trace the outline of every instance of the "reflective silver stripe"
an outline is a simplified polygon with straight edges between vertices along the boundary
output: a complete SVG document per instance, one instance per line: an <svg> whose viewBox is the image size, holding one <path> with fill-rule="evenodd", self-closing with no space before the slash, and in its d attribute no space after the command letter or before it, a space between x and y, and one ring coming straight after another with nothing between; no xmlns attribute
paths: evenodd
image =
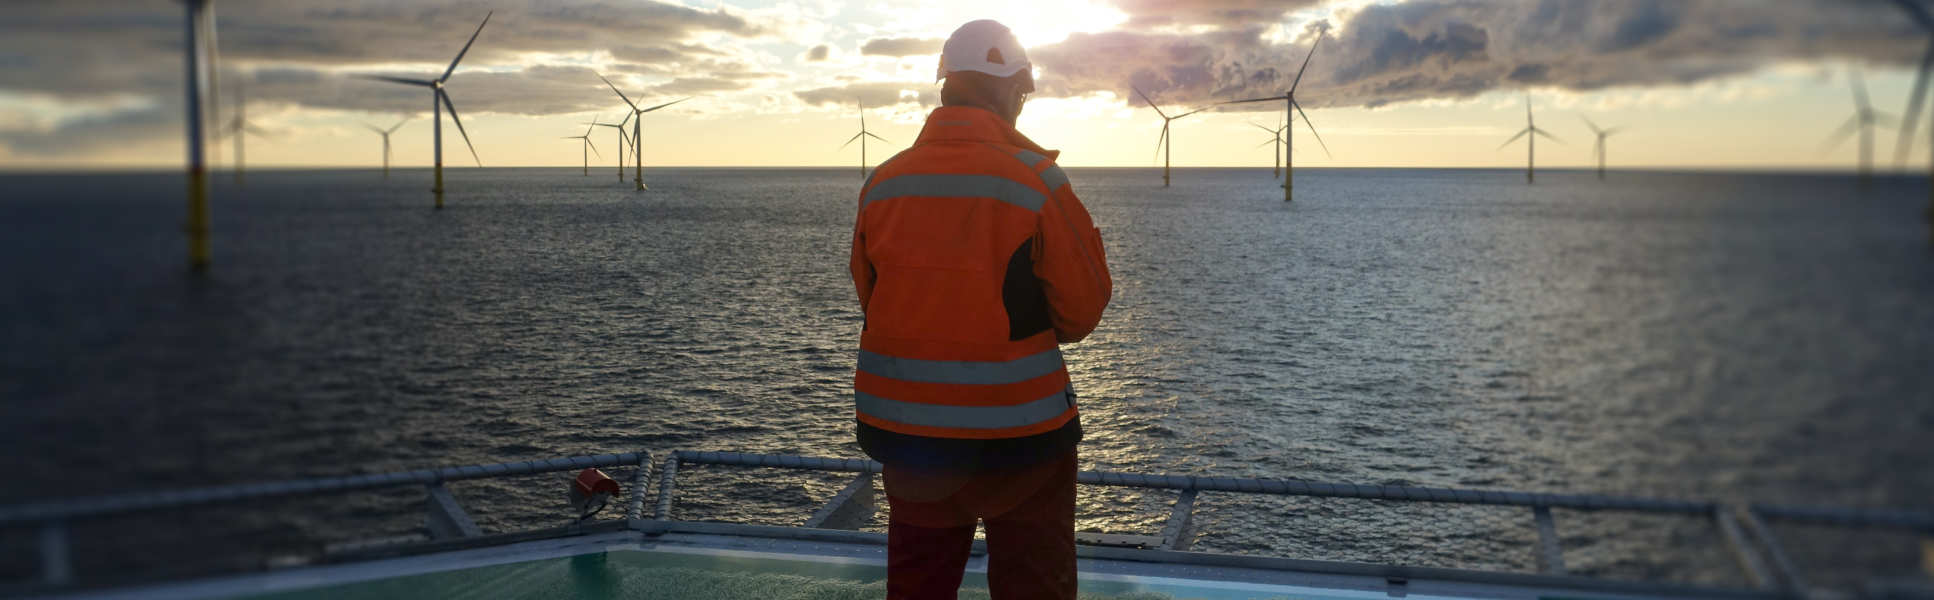
<svg viewBox="0 0 1934 600"><path fill-rule="evenodd" d="M927 404L901 401L855 392L856 403L860 413L891 422L923 426L974 429L1001 429L1038 424L1060 415L1070 408L1065 390L1038 400L1010 406L963 406Z"/></svg>
<svg viewBox="0 0 1934 600"><path fill-rule="evenodd" d="M1065 185L1069 185L1069 181L1062 169L1056 165L1051 165L1039 174L1048 188L1051 192Z"/></svg>
<svg viewBox="0 0 1934 600"><path fill-rule="evenodd" d="M1013 155L1031 168L1035 166L1040 162L1048 158L1044 155L1027 150L1021 150Z"/></svg>
<svg viewBox="0 0 1934 600"><path fill-rule="evenodd" d="M919 360L889 356L863 350L859 352L858 369L871 374L898 380L924 383L997 385L1023 382L1057 372L1063 368L1063 357L1057 348L1013 360L996 362Z"/></svg>
<svg viewBox="0 0 1934 600"><path fill-rule="evenodd" d="M954 174L911 174L892 177L876 184L866 193L862 203L862 208L876 201L909 196L955 198L989 198L1033 211L1039 211L1046 200L1045 195L1022 183L998 176Z"/></svg>

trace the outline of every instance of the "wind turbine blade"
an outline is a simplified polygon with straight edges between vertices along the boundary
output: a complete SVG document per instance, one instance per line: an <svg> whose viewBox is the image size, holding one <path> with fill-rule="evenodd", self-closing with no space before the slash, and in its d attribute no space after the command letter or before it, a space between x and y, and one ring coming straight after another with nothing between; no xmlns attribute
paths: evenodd
<svg viewBox="0 0 1934 600"><path fill-rule="evenodd" d="M1169 117L1157 106L1138 88L1131 86L1131 89L1139 96L1161 116L1165 119Z"/></svg>
<svg viewBox="0 0 1934 600"><path fill-rule="evenodd" d="M1269 132L1273 134L1279 132L1278 130L1274 130L1258 124L1252 122L1248 123L1264 131Z"/></svg>
<svg viewBox="0 0 1934 600"><path fill-rule="evenodd" d="M689 96L688 98L683 98L638 111L641 113L650 112L676 104L691 99Z"/></svg>
<svg viewBox="0 0 1934 600"><path fill-rule="evenodd" d="M459 63L494 13L493 11L487 13L486 17L459 53L453 60L438 81L447 81L457 67Z"/></svg>
<svg viewBox="0 0 1934 600"><path fill-rule="evenodd" d="M1894 125L1900 123L1899 119L1889 113L1878 111L1869 111L1870 121L1876 124L1885 125Z"/></svg>
<svg viewBox="0 0 1934 600"><path fill-rule="evenodd" d="M1265 145L1280 143L1279 139L1273 138L1260 143L1254 147L1261 147Z"/></svg>
<svg viewBox="0 0 1934 600"><path fill-rule="evenodd" d="M869 132L863 132L865 136L881 141L885 143L892 143L885 139L873 134Z"/></svg>
<svg viewBox="0 0 1934 600"><path fill-rule="evenodd" d="M475 151L474 147L469 139L456 110L445 92L438 88L437 95L451 115L453 122L457 127L466 144L480 168L482 166L480 158Z"/></svg>
<svg viewBox="0 0 1934 600"><path fill-rule="evenodd" d="M1312 45L1312 47L1306 58L1295 79L1289 92L1292 96L1299 85L1302 77L1316 49L1326 34L1326 31L1319 32L1319 38Z"/></svg>
<svg viewBox="0 0 1934 600"><path fill-rule="evenodd" d="M1497 148L1501 149L1509 145L1519 139L1527 135L1531 132L1531 128L1527 128L1522 130L1502 144Z"/></svg>
<svg viewBox="0 0 1934 600"><path fill-rule="evenodd" d="M1847 120L1843 125L1827 138L1823 145L1823 149L1830 149L1845 141L1845 139L1857 131L1860 125L1860 119L1859 115L1855 115Z"/></svg>
<svg viewBox="0 0 1934 600"><path fill-rule="evenodd" d="M385 133L392 133L398 129L409 120L407 117L403 119L398 121L395 125L388 129Z"/></svg>
<svg viewBox="0 0 1934 600"><path fill-rule="evenodd" d="M1546 138L1554 142L1562 144L1565 142L1542 129L1533 127L1531 130L1538 135Z"/></svg>
<svg viewBox="0 0 1934 600"><path fill-rule="evenodd" d="M1862 110L1870 110L1870 101L1862 79L1857 70L1849 70L1850 80L1855 98L1856 104Z"/></svg>
<svg viewBox="0 0 1934 600"><path fill-rule="evenodd" d="M1934 31L1934 15L1930 15L1926 8L1920 4L1919 0L1896 0L1896 4L1909 14L1912 19L1921 27L1930 31Z"/></svg>
<svg viewBox="0 0 1934 600"><path fill-rule="evenodd" d="M1914 143L1912 133L1915 129L1920 111L1922 107L1930 70L1934 70L1934 42L1931 42L1928 49L1924 55L1916 76L1908 101L1897 142L1897 162L1903 165ZM1923 23L1924 28L1934 24ZM1918 9L1918 5L1911 5ZM1926 18L1924 12L1921 17Z"/></svg>
<svg viewBox="0 0 1934 600"><path fill-rule="evenodd" d="M1159 157L1161 155L1169 129L1168 123L1165 122L1158 140L1155 151L1155 157Z"/></svg>
<svg viewBox="0 0 1934 600"><path fill-rule="evenodd" d="M601 153L597 149L592 141L587 137L583 139L587 147L592 151L595 156L601 157Z"/></svg>
<svg viewBox="0 0 1934 600"><path fill-rule="evenodd" d="M600 74L597 76L603 81L632 108L634 112L637 111L637 105L629 100L627 97L605 78Z"/></svg>
<svg viewBox="0 0 1934 600"><path fill-rule="evenodd" d="M1606 130L1603 130L1587 117L1580 115L1580 117L1594 133L1602 135L1606 133Z"/></svg>
<svg viewBox="0 0 1934 600"><path fill-rule="evenodd" d="M387 132L381 129L371 125L364 123L365 127L374 132L380 134L386 134Z"/></svg>
<svg viewBox="0 0 1934 600"><path fill-rule="evenodd" d="M842 149L850 145L854 141L861 139L865 132L860 132L862 133L857 133L838 148Z"/></svg>
<svg viewBox="0 0 1934 600"><path fill-rule="evenodd" d="M430 87L434 87L436 82L429 80L410 79L399 77L376 75L368 75L360 74L353 76L357 78L389 82Z"/></svg>
<svg viewBox="0 0 1934 600"><path fill-rule="evenodd" d="M1273 101L1281 101L1285 98L1282 96L1273 96L1269 97L1255 98L1227 101L1218 103L1217 106L1221 105Z"/></svg>
<svg viewBox="0 0 1934 600"><path fill-rule="evenodd" d="M1600 138L1608 137L1624 130L1624 127L1613 127L1599 132Z"/></svg>
<svg viewBox="0 0 1934 600"><path fill-rule="evenodd" d="M1208 108L1206 107L1200 108L1184 113L1169 118L1169 120L1173 120L1182 118L1191 115L1202 112Z"/></svg>
<svg viewBox="0 0 1934 600"><path fill-rule="evenodd" d="M631 119L635 117L635 112L627 112L622 120L618 123L617 127L621 129L627 124L628 124Z"/></svg>
<svg viewBox="0 0 1934 600"><path fill-rule="evenodd" d="M1310 135L1316 136L1316 145L1323 147L1323 156L1327 156L1331 158L1336 158L1336 155L1330 153L1330 145L1323 143L1323 135L1316 132L1316 126L1309 123L1309 113L1303 112L1303 103L1299 102L1290 102L1290 105L1296 107L1296 114L1303 115L1303 126L1308 127Z"/></svg>

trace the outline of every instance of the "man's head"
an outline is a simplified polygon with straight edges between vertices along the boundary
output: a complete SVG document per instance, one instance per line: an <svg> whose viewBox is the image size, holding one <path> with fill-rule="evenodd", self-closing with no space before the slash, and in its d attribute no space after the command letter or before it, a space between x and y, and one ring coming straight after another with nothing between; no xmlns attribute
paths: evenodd
<svg viewBox="0 0 1934 600"><path fill-rule="evenodd" d="M937 77L945 80L942 91L942 104L950 106L976 106L992 111L1012 124L1018 118L1026 95L1034 91L1031 64L1019 42L1008 28L993 20L977 20L966 23L955 31L945 43L941 57Z"/></svg>

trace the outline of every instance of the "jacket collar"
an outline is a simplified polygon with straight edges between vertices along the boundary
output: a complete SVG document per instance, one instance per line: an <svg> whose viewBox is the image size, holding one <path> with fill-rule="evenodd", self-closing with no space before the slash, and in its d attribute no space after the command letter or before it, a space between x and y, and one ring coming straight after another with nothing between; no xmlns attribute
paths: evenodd
<svg viewBox="0 0 1934 600"><path fill-rule="evenodd" d="M994 113L983 108L968 106L944 106L932 111L914 145L919 145L934 142L971 142L1004 143L1047 156L1050 160L1058 158L1059 151L1043 149Z"/></svg>

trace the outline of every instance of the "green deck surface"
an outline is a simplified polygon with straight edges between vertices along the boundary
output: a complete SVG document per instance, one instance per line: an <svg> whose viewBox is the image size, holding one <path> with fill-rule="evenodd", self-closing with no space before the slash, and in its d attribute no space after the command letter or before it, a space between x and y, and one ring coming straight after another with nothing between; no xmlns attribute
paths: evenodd
<svg viewBox="0 0 1934 600"><path fill-rule="evenodd" d="M728 600L875 600L885 597L885 567L812 561L647 551L615 551L344 584L251 597L265 600L392 598L635 599L666 600L711 599ZM1321 600L1382 597L1378 594L1309 590L1285 591L1180 583L1082 579L1080 598L1098 600L1244 599L1289 598ZM968 572L959 597L964 600L988 599L985 575Z"/></svg>

